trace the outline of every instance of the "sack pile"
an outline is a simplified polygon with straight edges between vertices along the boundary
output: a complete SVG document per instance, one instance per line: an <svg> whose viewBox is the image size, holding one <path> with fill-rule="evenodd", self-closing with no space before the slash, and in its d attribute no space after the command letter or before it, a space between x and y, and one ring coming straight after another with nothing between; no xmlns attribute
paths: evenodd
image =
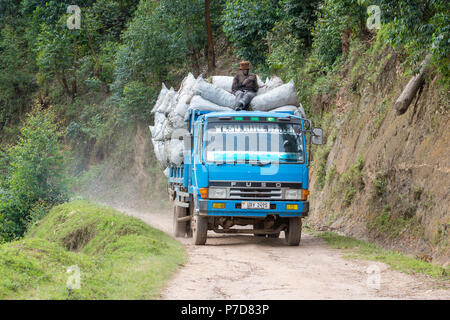
<svg viewBox="0 0 450 320"><path fill-rule="evenodd" d="M200 76L196 79L190 72L187 77L183 80L178 91L173 88L169 89L163 84L155 105L151 111L154 115L154 125L150 127L155 155L164 173L168 175L168 167L172 165L177 166L181 165L184 159L183 151L184 147L183 141L176 138L172 139L172 136L177 137L177 129L187 129L188 114L190 109L196 109L204 111L217 111L221 112L232 111L235 103L235 96L231 93L232 89L233 77L227 76L213 76L211 84ZM268 78L264 82L257 76L259 88L257 94L250 104L250 109L256 111L268 111L272 112L285 111L294 111L296 115L305 118L305 113L297 97L293 81L285 84L279 77Z"/></svg>

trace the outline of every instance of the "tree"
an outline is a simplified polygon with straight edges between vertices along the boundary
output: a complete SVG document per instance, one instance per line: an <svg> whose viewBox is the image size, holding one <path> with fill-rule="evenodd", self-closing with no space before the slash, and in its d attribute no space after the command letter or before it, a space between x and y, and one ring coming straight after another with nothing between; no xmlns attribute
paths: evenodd
<svg viewBox="0 0 450 320"><path fill-rule="evenodd" d="M14 23L10 23L0 30L0 132L2 132L3 127L16 122L19 118L26 110L32 94L36 87L34 83L34 75L36 71L36 67L33 54L29 50L25 36L24 38L25 28L25 23L23 19L17 18Z"/></svg>
<svg viewBox="0 0 450 320"><path fill-rule="evenodd" d="M42 86L49 85L55 79L60 83L67 97L73 100L78 92L77 76L76 72L79 57L85 55L87 47L80 37L80 31L67 29L64 22L67 18L63 16L58 24L54 26L43 25L40 33L35 44L35 51L37 55L37 64L39 68L39 78Z"/></svg>
<svg viewBox="0 0 450 320"><path fill-rule="evenodd" d="M230 41L235 45L238 55L242 58L250 61L255 65L265 66L269 47L266 41L266 35L274 26L278 18L278 10L279 8L278 1L272 0L233 0L227 2L224 10L223 19L223 30Z"/></svg>
<svg viewBox="0 0 450 320"><path fill-rule="evenodd" d="M343 47L343 38L348 38L350 34L359 35L365 32L366 28L365 24L367 17L365 7L359 4L354 0L325 0L319 11L319 17L313 29L313 50L319 61L323 67L330 66L341 56Z"/></svg>
<svg viewBox="0 0 450 320"><path fill-rule="evenodd" d="M31 213L36 206L43 207L58 204L68 200L68 189L65 174L65 163L62 149L59 140L60 134L55 123L55 115L49 110L44 110L38 105L30 113L21 131L21 135L16 145L8 150L8 155L10 172L3 186L5 190L0 190L0 238L8 240L22 236L31 217Z"/></svg>
<svg viewBox="0 0 450 320"><path fill-rule="evenodd" d="M210 13L210 2L209 0L205 0L205 20L207 33L208 45L208 72L211 73L214 71L215 67L215 58L214 45L212 31Z"/></svg>

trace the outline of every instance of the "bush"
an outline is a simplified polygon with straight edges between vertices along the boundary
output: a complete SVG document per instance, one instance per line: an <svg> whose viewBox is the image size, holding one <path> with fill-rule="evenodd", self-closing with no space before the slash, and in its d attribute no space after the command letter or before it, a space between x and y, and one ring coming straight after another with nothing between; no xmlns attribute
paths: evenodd
<svg viewBox="0 0 450 320"><path fill-rule="evenodd" d="M156 102L156 98L158 93L156 88L147 86L141 82L137 81L133 81L124 86L123 95L120 101L120 108L123 115L126 121L132 120L136 120L149 121L151 114L151 106Z"/></svg>
<svg viewBox="0 0 450 320"><path fill-rule="evenodd" d="M49 110L44 110L38 106L31 111L21 131L21 135L16 145L8 149L9 167L8 177L4 182L4 189L0 194L0 238L10 240L22 236L26 229L27 224L38 215L42 216L42 209L66 201L68 197L68 189L64 171L64 157L59 141L59 135L53 113Z"/></svg>

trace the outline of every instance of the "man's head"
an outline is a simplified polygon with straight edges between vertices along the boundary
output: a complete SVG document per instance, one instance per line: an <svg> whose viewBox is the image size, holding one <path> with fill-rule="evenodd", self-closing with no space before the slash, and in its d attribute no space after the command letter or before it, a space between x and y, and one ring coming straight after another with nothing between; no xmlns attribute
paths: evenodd
<svg viewBox="0 0 450 320"><path fill-rule="evenodd" d="M240 70L242 71L244 75L248 75L250 67L250 65L249 61L243 61L241 62L240 63Z"/></svg>

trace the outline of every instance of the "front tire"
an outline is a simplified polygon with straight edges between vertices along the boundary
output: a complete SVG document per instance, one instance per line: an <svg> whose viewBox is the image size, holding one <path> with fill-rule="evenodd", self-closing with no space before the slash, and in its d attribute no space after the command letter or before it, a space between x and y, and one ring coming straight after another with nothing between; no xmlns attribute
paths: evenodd
<svg viewBox="0 0 450 320"><path fill-rule="evenodd" d="M192 224L191 222L191 227L194 245L205 245L207 239L208 221L207 217L203 217L198 215L196 215L191 218Z"/></svg>
<svg viewBox="0 0 450 320"><path fill-rule="evenodd" d="M286 243L290 246L298 246L300 242L301 238L302 222L301 218L293 217L295 218L289 218L289 223L288 227L285 231L285 239Z"/></svg>

